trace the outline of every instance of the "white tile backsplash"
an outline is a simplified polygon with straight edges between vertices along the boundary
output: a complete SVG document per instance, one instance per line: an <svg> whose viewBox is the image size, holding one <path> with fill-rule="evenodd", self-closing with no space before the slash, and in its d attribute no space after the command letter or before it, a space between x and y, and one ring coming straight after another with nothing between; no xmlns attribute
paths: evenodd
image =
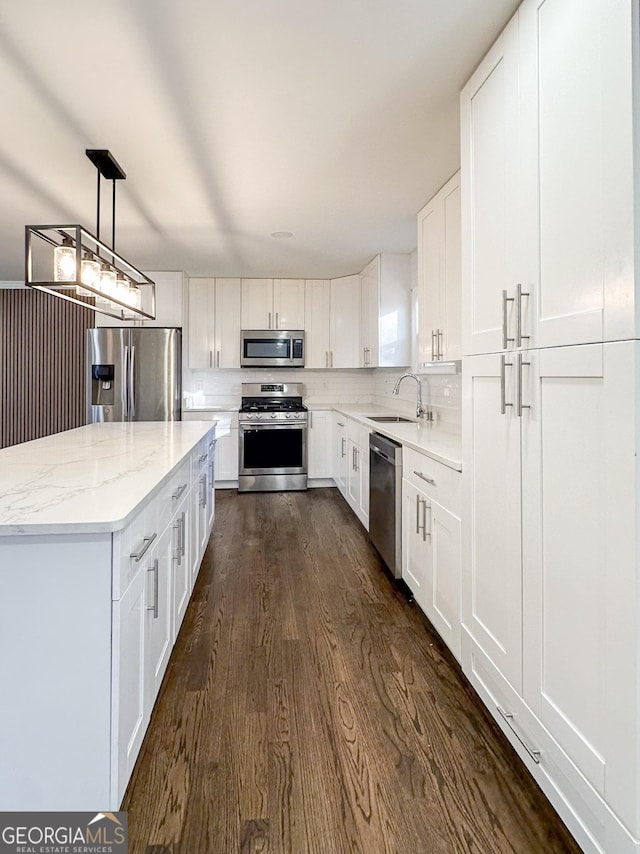
<svg viewBox="0 0 640 854"><path fill-rule="evenodd" d="M186 371L184 378L185 408L200 407L237 408L240 403L242 382L303 382L305 387L305 403L315 407L341 405L359 405L374 404L395 410L400 414L415 416L416 398L416 383L409 379L403 380L398 397L392 395L392 390L403 369L385 369L321 370L289 370L248 369L209 371ZM461 375L422 375L423 402L434 410L439 428L454 433L460 433Z"/></svg>

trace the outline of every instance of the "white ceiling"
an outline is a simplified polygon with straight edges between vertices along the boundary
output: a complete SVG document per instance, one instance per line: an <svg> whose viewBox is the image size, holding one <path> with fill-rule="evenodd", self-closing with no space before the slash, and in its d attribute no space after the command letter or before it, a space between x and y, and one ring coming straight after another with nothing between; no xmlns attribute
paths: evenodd
<svg viewBox="0 0 640 854"><path fill-rule="evenodd" d="M376 252L415 249L415 213L459 166L458 92L518 4L518 0L111 0L107 2L23 0L0 5L0 102L3 118L0 139L0 280L23 279L24 225L78 221L95 231L96 172L84 153L85 148L109 148L128 175L118 186L116 239L119 251L141 269L180 269L191 275L329 277L358 272ZM110 185L103 182L102 237L110 236ZM290 240L277 240L268 236L279 229L295 233Z"/></svg>

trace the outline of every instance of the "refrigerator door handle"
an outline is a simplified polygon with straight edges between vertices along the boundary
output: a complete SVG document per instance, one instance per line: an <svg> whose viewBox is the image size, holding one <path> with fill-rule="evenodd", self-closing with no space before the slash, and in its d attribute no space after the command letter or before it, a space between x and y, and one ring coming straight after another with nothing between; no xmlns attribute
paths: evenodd
<svg viewBox="0 0 640 854"><path fill-rule="evenodd" d="M129 420L135 420L135 377L134 373L135 359L135 346L132 345L130 353L129 366L128 391L129 391L129 412L128 416Z"/></svg>
<svg viewBox="0 0 640 854"><path fill-rule="evenodd" d="M128 409L129 403L129 348L126 344L124 348L123 373L124 379L122 387L122 399L123 419L128 421L129 413Z"/></svg>

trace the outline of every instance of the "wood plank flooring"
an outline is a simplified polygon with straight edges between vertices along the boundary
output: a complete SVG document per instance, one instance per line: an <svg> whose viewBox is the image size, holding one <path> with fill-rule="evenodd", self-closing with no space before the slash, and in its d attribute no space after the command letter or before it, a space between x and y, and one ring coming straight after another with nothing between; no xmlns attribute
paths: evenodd
<svg viewBox="0 0 640 854"><path fill-rule="evenodd" d="M466 681L456 663L415 604L410 604L383 569L363 530L335 488L298 493L256 494L216 493L216 522L199 578L122 808L129 811L130 854L353 854L459 854L548 854L580 851Z"/></svg>

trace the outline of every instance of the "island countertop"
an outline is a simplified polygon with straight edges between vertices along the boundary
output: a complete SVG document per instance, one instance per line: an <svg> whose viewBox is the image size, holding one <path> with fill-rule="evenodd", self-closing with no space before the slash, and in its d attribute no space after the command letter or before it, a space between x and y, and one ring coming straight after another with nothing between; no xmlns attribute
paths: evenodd
<svg viewBox="0 0 640 854"><path fill-rule="evenodd" d="M81 427L0 450L0 536L42 534L105 533L121 529L144 500L170 476L171 472L215 425L212 421L180 422L99 423Z"/></svg>

